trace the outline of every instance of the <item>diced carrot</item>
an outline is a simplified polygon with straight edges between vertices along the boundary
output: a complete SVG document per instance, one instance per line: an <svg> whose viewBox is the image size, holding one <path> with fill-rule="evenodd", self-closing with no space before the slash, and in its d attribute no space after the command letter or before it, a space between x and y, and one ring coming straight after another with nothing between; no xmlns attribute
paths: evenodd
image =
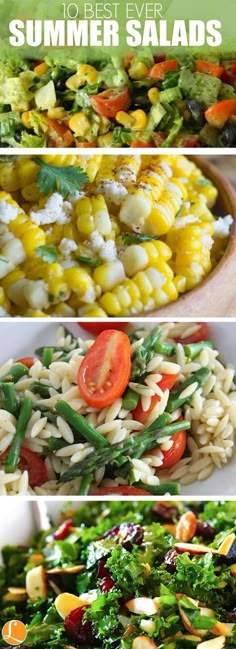
<svg viewBox="0 0 236 649"><path fill-rule="evenodd" d="M175 59L171 59L169 60L163 61L155 64L150 70L148 76L158 81L160 81L164 79L166 73L172 71L178 70L179 66L179 62Z"/></svg>
<svg viewBox="0 0 236 649"><path fill-rule="evenodd" d="M215 103L208 108L205 112L205 117L207 121L210 125L215 127L222 128L227 120L233 115L236 114L236 99L229 99L227 100L223 100Z"/></svg>
<svg viewBox="0 0 236 649"><path fill-rule="evenodd" d="M223 67L217 65L211 62L204 60L197 60L196 63L196 70L201 73L209 74L211 76L220 78L223 72Z"/></svg>

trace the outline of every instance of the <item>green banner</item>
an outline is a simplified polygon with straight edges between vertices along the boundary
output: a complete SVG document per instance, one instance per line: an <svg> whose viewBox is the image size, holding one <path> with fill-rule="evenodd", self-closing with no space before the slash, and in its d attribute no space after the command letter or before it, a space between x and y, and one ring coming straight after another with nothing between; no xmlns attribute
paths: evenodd
<svg viewBox="0 0 236 649"><path fill-rule="evenodd" d="M168 52L180 47L200 52L205 51L214 55L220 51L234 56L236 50L235 24L236 14L235 0L225 0L222 7L222 0L164 0L150 2L141 0L131 1L100 2L96 0L58 1L38 0L12 0L6 5L6 0L0 0L0 33L1 55L22 55L34 59L43 58L45 55L76 58L80 60L99 58L112 55L118 56L137 48L146 52L149 48L153 53Z"/></svg>

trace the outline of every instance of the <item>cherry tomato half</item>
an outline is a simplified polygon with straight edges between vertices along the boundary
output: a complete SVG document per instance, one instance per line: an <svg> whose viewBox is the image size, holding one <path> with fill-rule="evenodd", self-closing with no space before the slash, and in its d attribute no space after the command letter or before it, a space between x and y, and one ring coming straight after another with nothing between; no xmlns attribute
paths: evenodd
<svg viewBox="0 0 236 649"><path fill-rule="evenodd" d="M139 421L144 424L155 406L160 400L160 395L156 395L151 398L151 403L149 409L146 411L143 410L141 401L139 401L138 405L132 412L133 418L135 421ZM163 392L168 389L170 390L175 384L178 378L179 372L175 374L163 374L162 378L158 384L158 385Z"/></svg>
<svg viewBox="0 0 236 649"><path fill-rule="evenodd" d="M35 358L33 357L25 357L18 359L14 362L19 363L20 363L24 365L28 368L30 369L34 364L35 362Z"/></svg>
<svg viewBox="0 0 236 649"><path fill-rule="evenodd" d="M70 147L74 141L74 136L66 125L62 124L56 120L51 119L47 118L48 128L48 133L50 141L50 146L58 148L59 147Z"/></svg>
<svg viewBox="0 0 236 649"><path fill-rule="evenodd" d="M83 329L93 334L98 334L105 330L111 329L111 323L101 322L79 322L78 325ZM112 329L119 330L123 331L123 330L127 328L127 323L121 322L115 322L113 323L112 324Z"/></svg>
<svg viewBox="0 0 236 649"><path fill-rule="evenodd" d="M129 90L127 86L119 88L115 88L109 89L97 95L90 95L91 103L95 112L102 116L109 118L114 118L119 111L128 109L131 103L131 98Z"/></svg>
<svg viewBox="0 0 236 649"><path fill-rule="evenodd" d="M122 395L128 383L131 370L131 359L130 342L128 336L123 332L110 329L100 333L92 346L86 354L80 366L78 373L78 385L81 394L85 401L93 407L103 408L112 404L118 398Z"/></svg>
<svg viewBox="0 0 236 649"><path fill-rule="evenodd" d="M186 430L182 430L177 433L173 436L173 444L171 448L167 451L163 451L164 458L163 459L163 464L157 469L166 469L171 467L175 465L182 457L186 447L187 435ZM159 449L161 447L158 447L158 451Z"/></svg>
<svg viewBox="0 0 236 649"><path fill-rule="evenodd" d="M126 496L134 496L145 495L145 496L149 495L149 494L148 490L145 490L138 488L130 486L119 486L121 487L116 486L118 487L113 487L101 488L97 489L94 495L112 495L114 494Z"/></svg>
<svg viewBox="0 0 236 649"><path fill-rule="evenodd" d="M20 453L20 461L18 466L22 471L27 470L29 477L29 483L32 488L39 486L44 483L47 479L47 470L44 462L38 454L23 446L22 445ZM4 459L7 455L9 451L9 447L0 457L0 461Z"/></svg>
<svg viewBox="0 0 236 649"><path fill-rule="evenodd" d="M209 339L209 327L207 323L197 323L195 324L199 324L199 329L195 332L189 335L182 338L175 338L176 342L179 342L184 345L198 342Z"/></svg>

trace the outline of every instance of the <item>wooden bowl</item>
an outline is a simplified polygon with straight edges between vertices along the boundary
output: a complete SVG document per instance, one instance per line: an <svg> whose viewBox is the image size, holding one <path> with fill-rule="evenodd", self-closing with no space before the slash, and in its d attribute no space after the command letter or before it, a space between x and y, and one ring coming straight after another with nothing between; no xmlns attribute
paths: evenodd
<svg viewBox="0 0 236 649"><path fill-rule="evenodd" d="M229 317L236 316L236 283L235 279L236 271L236 192L230 182L225 178L224 174L211 164L205 156L195 156L188 156L200 167L205 176L209 178L217 188L219 193L215 211L221 215L231 214L234 219L232 226L228 245L222 258L215 268L200 285L183 295L175 301L162 308L156 309L147 314L153 317L203 317Z"/></svg>

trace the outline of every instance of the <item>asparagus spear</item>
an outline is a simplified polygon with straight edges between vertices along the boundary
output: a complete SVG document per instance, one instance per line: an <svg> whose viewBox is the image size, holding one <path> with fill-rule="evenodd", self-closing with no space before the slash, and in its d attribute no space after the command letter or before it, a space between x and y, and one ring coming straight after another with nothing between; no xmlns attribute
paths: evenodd
<svg viewBox="0 0 236 649"><path fill-rule="evenodd" d="M8 372L7 372L3 375L0 377L0 381L4 381L16 383L20 378L29 374L29 370L26 366L21 363L16 363L11 366L11 367Z"/></svg>
<svg viewBox="0 0 236 649"><path fill-rule="evenodd" d="M53 347L45 347L43 351L42 360L42 364L48 369L53 360Z"/></svg>
<svg viewBox="0 0 236 649"><path fill-rule="evenodd" d="M139 394L131 389L132 388L127 388L124 394L122 401L122 407L126 410L127 410L131 411L135 409L140 399L141 398Z"/></svg>
<svg viewBox="0 0 236 649"><path fill-rule="evenodd" d="M136 380L145 373L147 365L153 356L154 352L154 348L156 343L159 339L161 335L161 326L155 326L146 337L143 343L137 350L133 360L132 367L131 379L132 381Z"/></svg>
<svg viewBox="0 0 236 649"><path fill-rule="evenodd" d="M60 400L56 404L55 408L59 415L65 419L71 426L96 448L110 448L111 444L81 415L77 413L64 401Z"/></svg>
<svg viewBox="0 0 236 649"><path fill-rule="evenodd" d="M11 444L9 452L4 463L6 472L10 473L15 471L20 453L26 430L27 425L31 416L32 408L32 402L29 397L25 397L22 403L16 428L16 431Z"/></svg>
<svg viewBox="0 0 236 649"><path fill-rule="evenodd" d="M14 383L10 382L3 382L0 384L0 388L2 395L1 403L1 407L5 410L6 410L12 414L15 415L17 414L18 406L18 399L16 394L15 387Z"/></svg>
<svg viewBox="0 0 236 649"><path fill-rule="evenodd" d="M194 393L199 387L203 386L209 377L210 373L210 369L203 367L192 375L189 379L182 383L175 389L171 391L166 408L167 412L171 413L180 407L185 403L187 403L191 400ZM185 395L181 398L181 394L185 392L186 389L196 383L195 389L191 392L189 396Z"/></svg>
<svg viewBox="0 0 236 649"><path fill-rule="evenodd" d="M163 418L162 414L156 421L156 430L147 429L139 434L131 436L121 444L115 444L105 448L100 448L95 452L91 453L83 462L74 464L74 466L69 468L59 479L59 482L66 482L87 474L93 474L98 467L108 464L112 464L119 467L127 463L130 458L139 458L144 452L156 447L158 440L167 435L173 435L181 430L190 428L190 421L180 421L161 427L160 428L160 421L162 426Z"/></svg>
<svg viewBox="0 0 236 649"><path fill-rule="evenodd" d="M181 491L180 484L176 482L163 483L158 485L147 485L140 481L139 482L133 483L132 486L138 488L146 490L150 493L154 495L164 495L168 493L172 495L179 495Z"/></svg>

